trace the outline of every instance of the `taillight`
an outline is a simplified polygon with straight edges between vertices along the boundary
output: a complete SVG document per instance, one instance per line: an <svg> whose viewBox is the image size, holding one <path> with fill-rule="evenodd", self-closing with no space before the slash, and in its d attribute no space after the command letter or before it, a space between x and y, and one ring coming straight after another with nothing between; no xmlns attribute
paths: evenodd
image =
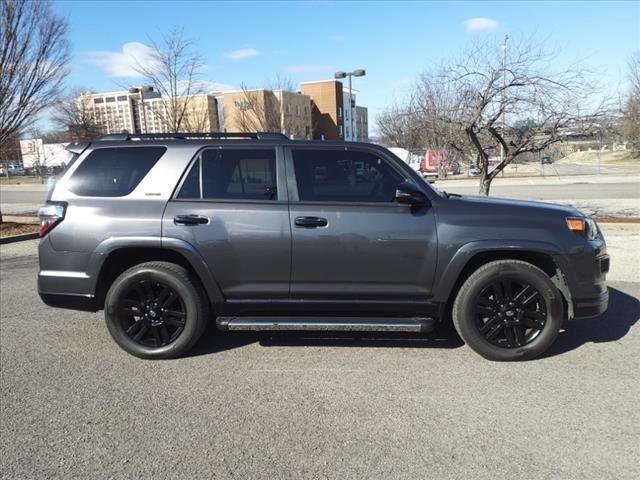
<svg viewBox="0 0 640 480"><path fill-rule="evenodd" d="M40 221L39 236L42 237L44 236L63 220L66 212L66 203L49 202L39 208L38 215Z"/></svg>

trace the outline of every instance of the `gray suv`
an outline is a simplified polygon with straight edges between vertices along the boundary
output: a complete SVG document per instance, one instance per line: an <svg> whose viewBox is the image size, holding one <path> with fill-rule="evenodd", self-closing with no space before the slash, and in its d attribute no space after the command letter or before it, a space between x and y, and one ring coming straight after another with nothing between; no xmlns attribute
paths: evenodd
<svg viewBox="0 0 640 480"><path fill-rule="evenodd" d="M127 352L143 358L171 358L187 352L201 336L211 318L219 330L326 330L428 332L451 317L461 338L477 353L491 360L526 360L544 352L553 342L565 319L597 316L607 308L608 294L605 279L609 264L605 241L596 223L573 209L550 204L453 195L435 190L410 167L381 146L362 143L292 141L276 133L245 134L112 135L99 141L70 145L74 157L41 209L38 288L42 300L49 306L90 311L103 310L111 337Z"/></svg>

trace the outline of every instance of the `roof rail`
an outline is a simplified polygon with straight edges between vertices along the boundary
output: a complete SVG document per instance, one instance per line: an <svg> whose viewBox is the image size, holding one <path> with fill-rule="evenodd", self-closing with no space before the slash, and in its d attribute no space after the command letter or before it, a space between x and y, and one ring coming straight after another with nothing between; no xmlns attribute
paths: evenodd
<svg viewBox="0 0 640 480"><path fill-rule="evenodd" d="M235 138L247 138L261 140L288 140L287 136L281 133L273 132L194 132L179 132L177 133L135 133L109 134L100 138L101 141L126 141L131 140L184 139L205 139L218 138L222 139Z"/></svg>

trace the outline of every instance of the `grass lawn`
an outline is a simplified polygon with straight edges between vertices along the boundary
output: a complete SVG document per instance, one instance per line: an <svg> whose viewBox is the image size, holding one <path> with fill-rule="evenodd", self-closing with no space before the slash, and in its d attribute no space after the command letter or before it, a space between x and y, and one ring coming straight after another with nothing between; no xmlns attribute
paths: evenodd
<svg viewBox="0 0 640 480"><path fill-rule="evenodd" d="M595 151L575 152L559 160L559 162L564 163L597 164L599 160L602 165L640 165L640 151L625 150L627 151Z"/></svg>
<svg viewBox="0 0 640 480"><path fill-rule="evenodd" d="M24 176L6 177L2 176L0 179L0 185L10 185L27 184L31 184L46 183L46 178L41 181L38 177L32 176Z"/></svg>

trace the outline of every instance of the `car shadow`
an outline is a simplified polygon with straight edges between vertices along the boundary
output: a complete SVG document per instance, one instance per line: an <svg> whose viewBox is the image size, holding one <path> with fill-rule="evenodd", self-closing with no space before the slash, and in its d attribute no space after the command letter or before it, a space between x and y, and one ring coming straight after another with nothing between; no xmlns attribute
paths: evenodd
<svg viewBox="0 0 640 480"><path fill-rule="evenodd" d="M186 356L190 357L212 354L256 343L264 347L303 347L307 346L324 347L395 348L437 348L454 349L465 345L450 322L439 325L434 332L427 334L384 333L374 332L219 332L212 322L202 338ZM539 358L546 358L562 354L578 348L586 343L603 343L616 341L624 337L640 317L640 303L637 299L614 288L610 288L609 308L602 316L590 319L569 322L566 330L561 332L552 347Z"/></svg>
<svg viewBox="0 0 640 480"><path fill-rule="evenodd" d="M623 338L640 317L640 301L636 298L626 294L614 288L609 288L609 305L607 311L600 316L591 319L575 320L567 323L565 331L561 331L551 348L539 358L546 358L562 354L576 349L587 343L604 343L617 341Z"/></svg>

